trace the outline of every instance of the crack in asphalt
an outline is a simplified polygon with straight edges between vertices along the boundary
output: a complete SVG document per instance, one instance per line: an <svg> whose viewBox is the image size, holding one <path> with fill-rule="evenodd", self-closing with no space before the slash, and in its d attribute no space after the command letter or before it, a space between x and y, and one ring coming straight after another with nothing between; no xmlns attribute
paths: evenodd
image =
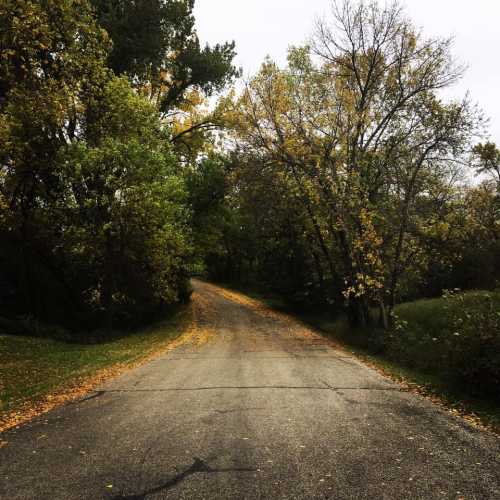
<svg viewBox="0 0 500 500"><path fill-rule="evenodd" d="M224 410L216 409L212 410L216 413L221 414L223 414L240 413L254 411L263 411L268 410L268 408L262 407L256 407L252 408L240 408L230 409ZM285 409L289 407L281 407L283 408L278 408L281 409Z"/></svg>
<svg viewBox="0 0 500 500"><path fill-rule="evenodd" d="M77 404L98 398L105 394L106 391L105 391L99 390L101 391L96 391L95 393L88 396L82 399L78 399L78 400L67 403L70 405L75 404Z"/></svg>
<svg viewBox="0 0 500 500"><path fill-rule="evenodd" d="M326 382L324 386L283 386L279 385L269 386L219 386L207 387L185 388L168 388L146 389L112 389L99 391L95 394L86 398L79 400L78 403L85 402L102 396L109 393L146 393L179 392L213 391L220 390L312 390L341 391L374 391L403 392L407 392L406 388L396 387L338 387L330 386Z"/></svg>

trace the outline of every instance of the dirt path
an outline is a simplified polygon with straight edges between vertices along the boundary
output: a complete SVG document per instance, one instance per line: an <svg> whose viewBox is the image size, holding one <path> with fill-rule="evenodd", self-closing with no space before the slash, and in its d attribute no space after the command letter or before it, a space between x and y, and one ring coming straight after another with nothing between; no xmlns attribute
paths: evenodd
<svg viewBox="0 0 500 500"><path fill-rule="evenodd" d="M0 450L0 498L75 499L225 498L438 499L500 499L500 440L495 436L475 429L418 396L409 393L345 353L335 350L327 341L289 317L271 311L247 297L201 282L194 282L198 332L193 341L105 385L79 402L67 405L2 436L9 444Z"/></svg>

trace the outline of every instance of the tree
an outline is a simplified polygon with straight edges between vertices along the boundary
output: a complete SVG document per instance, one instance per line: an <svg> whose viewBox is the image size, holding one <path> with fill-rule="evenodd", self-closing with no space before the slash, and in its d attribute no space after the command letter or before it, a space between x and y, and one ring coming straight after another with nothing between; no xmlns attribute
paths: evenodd
<svg viewBox="0 0 500 500"><path fill-rule="evenodd" d="M16 307L18 312L47 320L66 323L72 326L99 325L104 318L111 329L116 319L142 318L164 306L188 297L186 270L191 253L189 217L184 180L179 160L172 148L170 131L164 126L156 106L132 88L127 78L116 78L105 65L110 44L108 34L96 24L90 4L85 0L49 1L20 1L0 0L1 47L0 76L2 99L0 114L0 207L2 250L2 274L9 273L14 287L18 292Z"/></svg>
<svg viewBox="0 0 500 500"><path fill-rule="evenodd" d="M161 110L165 112L182 103L187 97L188 90L197 89L209 96L225 87L239 73L232 65L235 46L234 42L201 47L195 28L195 22L193 14L194 0L92 0L100 25L106 29L113 41L113 48L109 57L109 64L115 73L127 75L133 83L158 103Z"/></svg>
<svg viewBox="0 0 500 500"><path fill-rule="evenodd" d="M500 192L500 152L494 143L488 142L484 144L479 144L475 146L473 151L476 158L477 164L476 169L479 174L486 174L492 177L497 183L498 189Z"/></svg>
<svg viewBox="0 0 500 500"><path fill-rule="evenodd" d="M37 292L37 262L41 259L37 242L42 235L45 221L40 215L40 209L59 196L63 188L55 160L60 149L75 140L79 135L85 106L107 79L105 60L109 44L108 35L95 24L90 7L86 0L38 1L22 1L0 0L0 7L0 107L0 190L2 194L5 225L2 229L2 238L6 246L19 253L18 286L24 293L23 300L32 314L40 309L41 294ZM64 282L55 266L49 266L51 275L58 275L58 280Z"/></svg>
<svg viewBox="0 0 500 500"><path fill-rule="evenodd" d="M451 40L426 39L412 26L396 3L384 8L374 4L345 2L333 9L333 26L320 21L310 46L291 50L288 68L282 70L269 60L264 64L259 74L250 81L239 100L234 104L233 119L236 141L245 155L259 159L259 164L273 165L294 184L308 217L308 226L334 281L341 281L353 322L370 322L370 307L376 303L380 308L382 324L388 325L387 305L391 314L396 301L402 277L419 253L410 231L416 222L417 201L429 196L429 186L440 180L452 181L459 159L466 155L472 135L480 124L481 118L467 100L446 104L438 98L437 91L458 81L463 71L450 56Z"/></svg>
<svg viewBox="0 0 500 500"><path fill-rule="evenodd" d="M163 304L171 304L186 298L188 288L186 271L191 251L190 244L189 213L184 182L180 172L179 163L170 146L155 109L148 101L134 93L125 79L114 79L107 85L101 104L100 115L92 130L92 141L79 142L60 152L59 162L66 190L49 209L50 225L59 228L56 244L56 258L67 263L70 269L79 270L72 281L80 286L79 292L85 308L95 314L105 314L108 327L112 327L115 317L129 322L158 309Z"/></svg>

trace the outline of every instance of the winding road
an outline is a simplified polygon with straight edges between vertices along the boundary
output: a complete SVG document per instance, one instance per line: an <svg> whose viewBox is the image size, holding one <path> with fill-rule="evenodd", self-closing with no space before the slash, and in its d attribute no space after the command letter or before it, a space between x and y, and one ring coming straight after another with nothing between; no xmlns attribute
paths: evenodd
<svg viewBox="0 0 500 500"><path fill-rule="evenodd" d="M0 498L5 499L228 499L500 499L500 438L475 428L423 398L409 392L340 350L300 323L242 295L195 280L196 341L189 342L103 385L84 399L67 404L1 436L10 444L0 450Z"/></svg>

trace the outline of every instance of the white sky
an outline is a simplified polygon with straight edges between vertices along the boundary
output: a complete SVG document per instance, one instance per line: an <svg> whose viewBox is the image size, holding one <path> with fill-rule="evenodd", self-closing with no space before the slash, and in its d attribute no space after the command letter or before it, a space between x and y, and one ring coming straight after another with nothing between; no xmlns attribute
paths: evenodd
<svg viewBox="0 0 500 500"><path fill-rule="evenodd" d="M315 18L329 13L331 0L196 0L195 13L198 31L202 43L215 43L235 39L238 55L235 63L243 68L245 76L249 76L257 70L267 54L280 64L285 64L288 46L301 44L312 31ZM500 0L403 0L410 18L430 36L455 36L454 54L460 61L466 63L469 68L462 82L455 87L452 94L459 97L469 91L471 96L491 119L490 126L491 140L500 145Z"/></svg>

